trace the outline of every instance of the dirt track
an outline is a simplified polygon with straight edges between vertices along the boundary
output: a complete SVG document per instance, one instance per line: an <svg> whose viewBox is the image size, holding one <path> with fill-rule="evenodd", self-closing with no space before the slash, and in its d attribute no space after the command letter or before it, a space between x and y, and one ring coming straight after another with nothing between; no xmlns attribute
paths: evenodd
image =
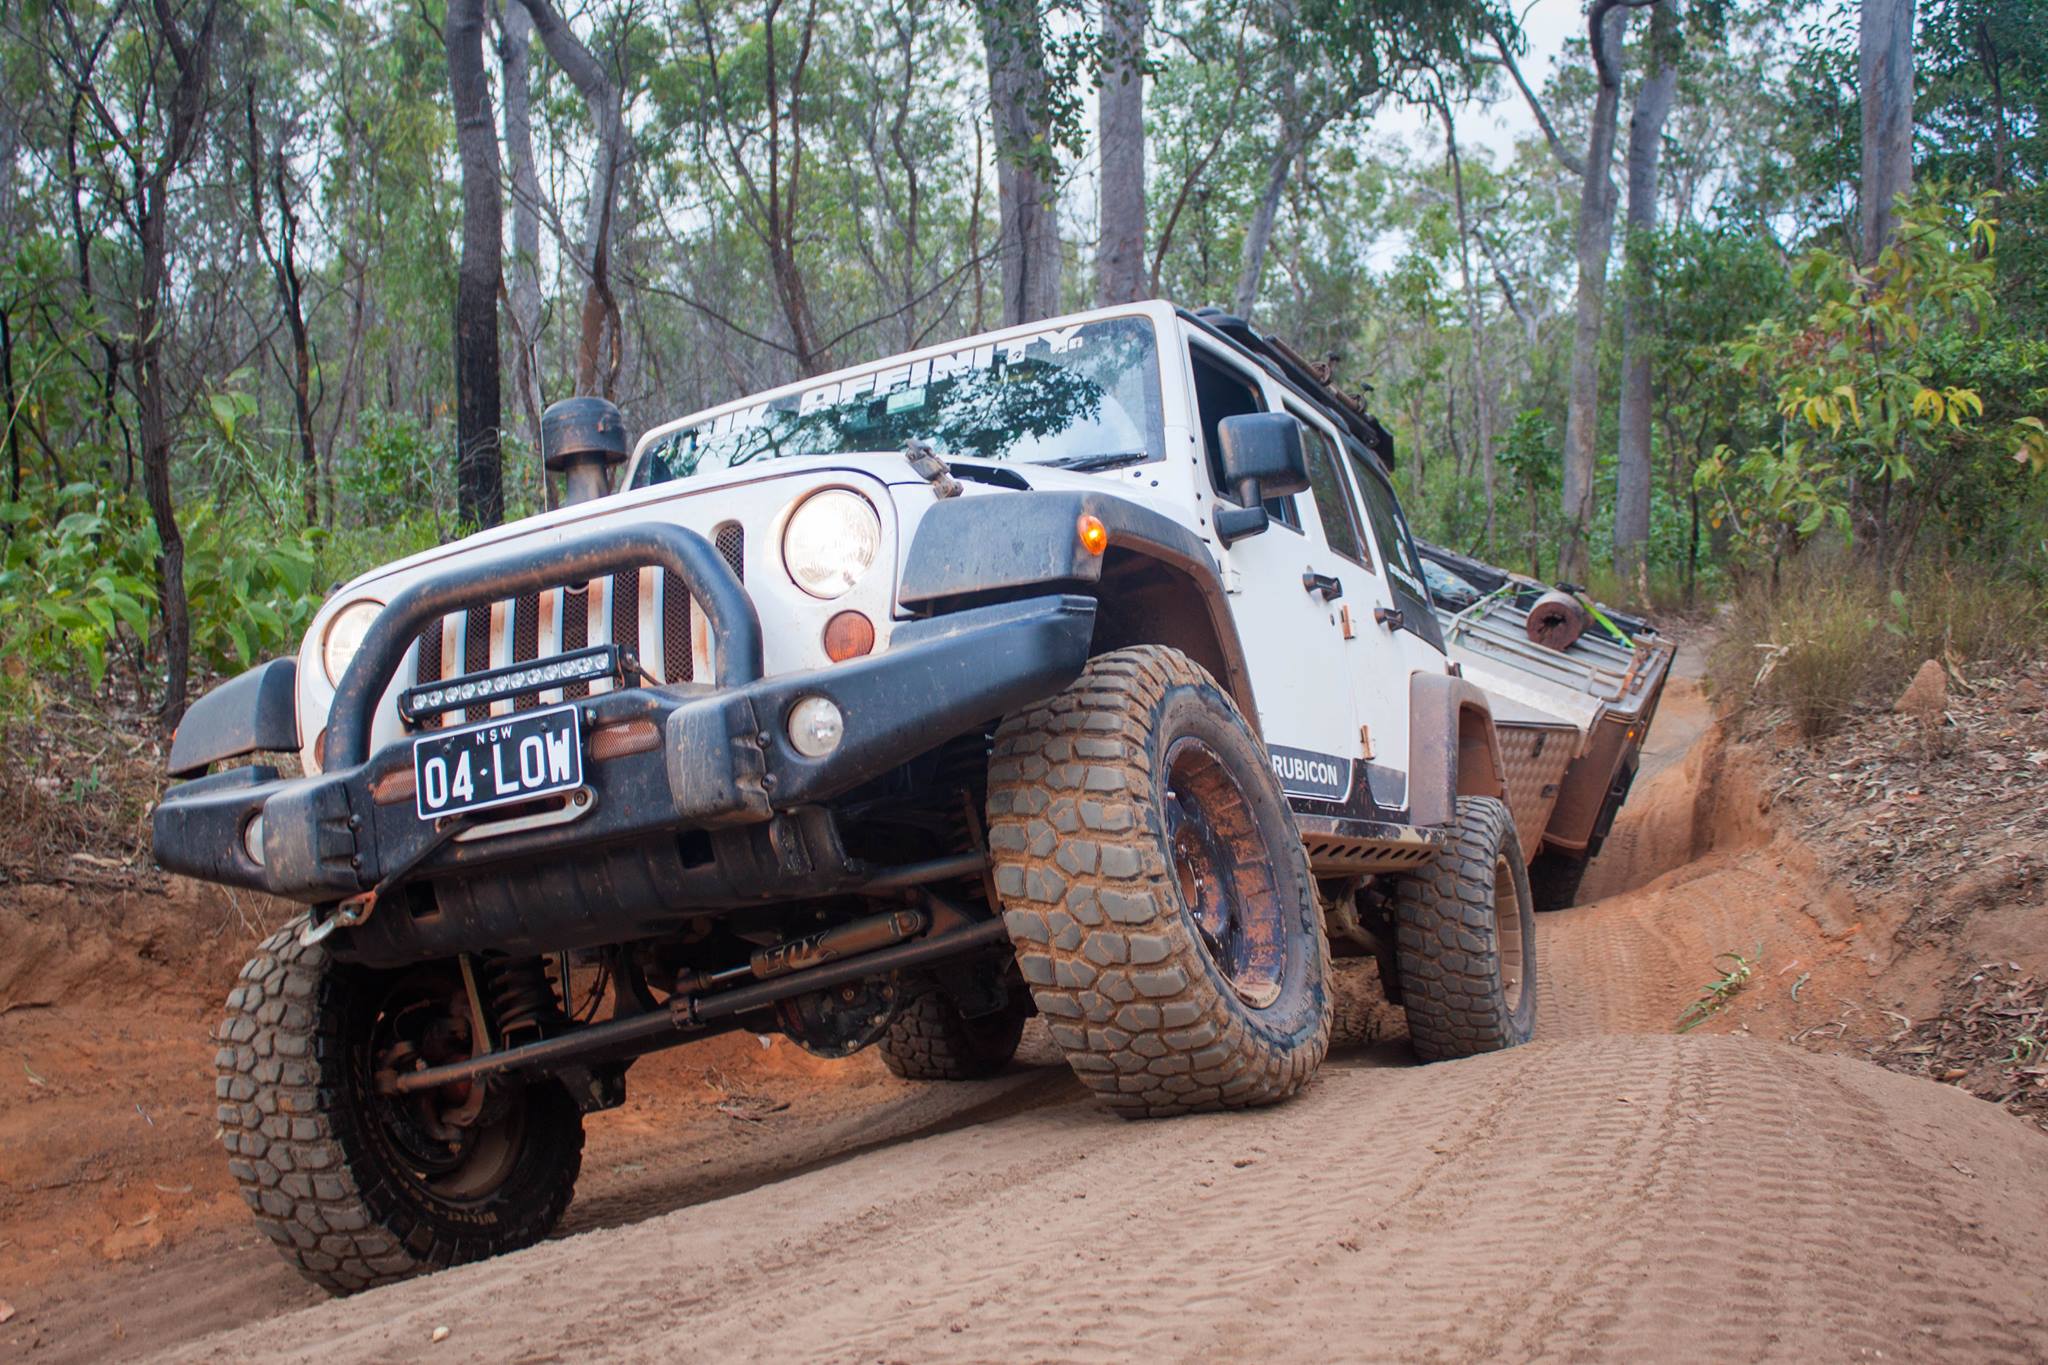
<svg viewBox="0 0 2048 1365"><path fill-rule="evenodd" d="M993 1083L915 1089L863 1072L842 1085L779 1050L761 1091L793 1097L791 1110L754 1125L649 1098L593 1123L592 1158L568 1236L522 1254L339 1302L316 1302L241 1231L181 1245L142 1274L56 1298L40 1315L56 1356L169 1352L190 1359L414 1357L446 1325L437 1356L488 1359L768 1356L830 1359L1248 1357L1280 1360L1687 1357L2048 1359L2048 1144L2019 1121L1952 1089L1742 1034L1750 1022L1780 1038L1784 985L1773 979L1701 1032L1675 1038L1672 1021L1711 972L1713 952L1769 939L1771 963L1803 964L1815 981L1797 1009L1862 973L1854 917L1738 811L1708 820L1691 796L1717 779L1692 741L1705 720L1696 696L1674 696L1654 733L1661 751L1589 888L1608 899L1540 922L1543 1027L1536 1045L1470 1062L1417 1068L1398 1036L1338 1052L1306 1096L1277 1110L1139 1125L1098 1114L1047 1052ZM648 1078L686 1087L694 1073L680 1066ZM190 1334L238 1318L250 1325L211 1336Z"/></svg>

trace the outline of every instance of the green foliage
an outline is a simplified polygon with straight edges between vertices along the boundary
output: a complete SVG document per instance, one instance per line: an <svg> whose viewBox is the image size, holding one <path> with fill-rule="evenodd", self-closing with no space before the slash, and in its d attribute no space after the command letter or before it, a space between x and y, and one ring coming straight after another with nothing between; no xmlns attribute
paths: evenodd
<svg viewBox="0 0 2048 1365"><path fill-rule="evenodd" d="M1681 1013L1676 1025L1676 1032L1686 1032L1704 1022L1718 1012L1748 984L1762 960L1763 950L1760 942L1749 956L1733 950L1717 954L1714 961L1717 968L1722 968L1722 974L1703 988L1698 998Z"/></svg>
<svg viewBox="0 0 2048 1365"><path fill-rule="evenodd" d="M1888 565L1913 544L1928 493L1955 479L1980 480L1998 459L2048 462L2048 430L2032 412L1990 419L1979 391L1951 381L1957 357L1997 322L1994 224L1988 195L1957 211L1936 187L1901 203L1895 240L1867 271L1835 251L1811 250L1792 272L1798 298L1790 315L1768 317L1720 349L1721 364L1751 385L1746 401L1767 405L1778 430L1743 450L1720 444L1695 472L1695 486L1713 496L1715 526L1726 523L1753 554L1776 561L1829 525L1847 539L1858 522L1875 537L1874 554Z"/></svg>
<svg viewBox="0 0 2048 1365"><path fill-rule="evenodd" d="M0 569L0 709L16 711L33 704L40 683L76 673L97 690L119 664L131 686L143 687L159 627L155 567L160 541L141 501L80 483L20 502L0 503L0 524L7 532L4 567ZM238 671L265 657L293 651L321 598L314 575L325 532L281 529L246 512L223 513L206 500L190 502L181 515L186 546L185 567L195 662L214 672Z"/></svg>
<svg viewBox="0 0 2048 1365"><path fill-rule="evenodd" d="M363 522L370 524L386 523L421 510L452 503L454 463L450 430L429 430L410 414L372 411L359 422L356 442L337 456L337 488L360 509Z"/></svg>
<svg viewBox="0 0 2048 1365"><path fill-rule="evenodd" d="M186 547L186 572L194 661L223 673L245 669L263 658L294 651L323 595L314 584L319 545L327 533L321 530L286 530L254 523L245 516L223 514L208 502L189 504L181 518Z"/></svg>
<svg viewBox="0 0 2048 1365"><path fill-rule="evenodd" d="M108 496L88 484L74 484L36 502L0 502L0 521L7 529L5 568L0 570L0 667L9 686L81 665L95 688L104 681L112 656L120 649L137 658L148 637L156 602L152 565L157 544L139 505Z"/></svg>

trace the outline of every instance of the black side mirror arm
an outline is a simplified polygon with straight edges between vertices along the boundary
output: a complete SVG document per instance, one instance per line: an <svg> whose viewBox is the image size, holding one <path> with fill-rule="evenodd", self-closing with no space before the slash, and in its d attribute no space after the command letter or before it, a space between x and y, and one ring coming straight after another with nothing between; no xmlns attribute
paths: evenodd
<svg viewBox="0 0 2048 1365"><path fill-rule="evenodd" d="M1238 498L1243 505L1236 508L1218 505L1213 519L1218 537L1226 547L1241 539L1264 532L1269 528L1271 519L1264 506L1259 479L1247 479L1239 483Z"/></svg>

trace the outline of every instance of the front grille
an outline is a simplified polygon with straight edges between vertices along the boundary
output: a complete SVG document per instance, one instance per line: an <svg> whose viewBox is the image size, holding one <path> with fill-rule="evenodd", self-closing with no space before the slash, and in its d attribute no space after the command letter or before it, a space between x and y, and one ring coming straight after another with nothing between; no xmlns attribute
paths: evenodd
<svg viewBox="0 0 2048 1365"><path fill-rule="evenodd" d="M473 607L423 631L418 640L413 683L424 684L486 670L497 663L519 663L563 653L595 643L617 643L663 684L692 681L708 661L698 659L693 627L695 608L686 590L669 588L668 575L652 569L627 570L577 586L553 588L507 600L499 611L488 605ZM744 582L744 528L730 521L717 529L713 537L716 551ZM521 712L547 704L551 694L538 691L515 696L510 707ZM579 681L560 690L564 700L580 700L590 695L592 684ZM466 707L463 718L470 723L490 718L490 705ZM462 644L455 651L444 648L444 630L458 628ZM445 716L422 720L422 728L436 728L449 722ZM594 594L603 594L603 606L591 601ZM604 638L591 637L601 623ZM450 654L459 655L459 664L451 666ZM494 638L494 631L510 636L501 641Z"/></svg>

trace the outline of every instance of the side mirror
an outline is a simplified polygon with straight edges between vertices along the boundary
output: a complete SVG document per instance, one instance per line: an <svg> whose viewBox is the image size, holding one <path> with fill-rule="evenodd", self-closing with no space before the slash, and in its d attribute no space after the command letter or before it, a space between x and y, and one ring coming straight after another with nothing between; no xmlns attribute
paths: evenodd
<svg viewBox="0 0 2048 1365"><path fill-rule="evenodd" d="M1267 530L1270 519L1262 504L1269 498L1292 496L1310 487L1299 420L1285 412L1261 412L1224 417L1218 428L1223 478L1241 505L1237 508L1218 507L1215 518L1218 536L1227 546L1235 540Z"/></svg>

